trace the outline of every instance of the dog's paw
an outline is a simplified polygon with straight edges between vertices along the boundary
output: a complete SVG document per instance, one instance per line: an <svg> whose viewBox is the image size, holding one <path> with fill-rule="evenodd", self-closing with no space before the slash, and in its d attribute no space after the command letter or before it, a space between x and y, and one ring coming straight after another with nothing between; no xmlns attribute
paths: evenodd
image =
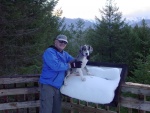
<svg viewBox="0 0 150 113"><path fill-rule="evenodd" d="M91 73L89 72L87 72L87 75L91 75Z"/></svg>
<svg viewBox="0 0 150 113"><path fill-rule="evenodd" d="M68 83L64 82L64 86L67 86L67 84Z"/></svg>
<svg viewBox="0 0 150 113"><path fill-rule="evenodd" d="M64 86L67 86L67 84L64 84Z"/></svg>
<svg viewBox="0 0 150 113"><path fill-rule="evenodd" d="M82 81L86 81L86 78L82 77L84 78L81 78Z"/></svg>
<svg viewBox="0 0 150 113"><path fill-rule="evenodd" d="M89 72L87 72L87 75L94 76L94 75Z"/></svg>

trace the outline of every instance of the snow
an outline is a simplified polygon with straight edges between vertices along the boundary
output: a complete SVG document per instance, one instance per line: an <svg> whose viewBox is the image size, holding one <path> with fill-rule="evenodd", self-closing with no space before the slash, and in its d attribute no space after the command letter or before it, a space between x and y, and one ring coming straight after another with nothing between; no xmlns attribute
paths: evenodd
<svg viewBox="0 0 150 113"><path fill-rule="evenodd" d="M93 76L88 75L84 75L86 79L86 81L82 81L80 76L77 76L73 74L68 77L67 80L67 85L63 85L60 90L62 94L66 95L70 97L74 98L88 102L90 102L102 104L106 104L110 103L114 99L115 93L115 91L119 83L120 79L121 70L122 68L103 67L92 66L88 66L89 73L90 72Z"/></svg>

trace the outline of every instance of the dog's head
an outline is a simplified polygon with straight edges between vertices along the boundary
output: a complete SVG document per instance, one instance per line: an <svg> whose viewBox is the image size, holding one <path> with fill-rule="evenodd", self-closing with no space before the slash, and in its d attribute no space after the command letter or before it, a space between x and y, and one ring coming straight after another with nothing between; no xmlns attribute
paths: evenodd
<svg viewBox="0 0 150 113"><path fill-rule="evenodd" d="M92 54L93 48L89 45L84 45L80 47L80 53L84 56L89 56L90 54L91 52Z"/></svg>

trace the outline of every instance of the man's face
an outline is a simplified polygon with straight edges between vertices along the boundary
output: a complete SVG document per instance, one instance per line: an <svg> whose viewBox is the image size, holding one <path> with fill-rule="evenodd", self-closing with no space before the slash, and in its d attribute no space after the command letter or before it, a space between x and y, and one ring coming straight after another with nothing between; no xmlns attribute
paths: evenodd
<svg viewBox="0 0 150 113"><path fill-rule="evenodd" d="M64 50L67 44L67 42L58 40L55 40L55 47L60 51Z"/></svg>

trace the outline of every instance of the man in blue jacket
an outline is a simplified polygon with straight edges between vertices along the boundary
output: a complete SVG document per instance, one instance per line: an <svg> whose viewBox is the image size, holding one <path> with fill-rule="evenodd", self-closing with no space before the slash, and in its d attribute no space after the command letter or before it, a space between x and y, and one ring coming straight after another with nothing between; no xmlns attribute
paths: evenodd
<svg viewBox="0 0 150 113"><path fill-rule="evenodd" d="M67 37L64 35L59 35L55 38L54 43L55 44L46 49L43 55L43 61L42 72L39 80L40 86L40 113L61 113L61 98L60 89L63 84L64 79L66 71L70 68L81 68L81 66L82 62L78 61L78 62L74 60L74 59L70 54L65 51L64 50L68 42Z"/></svg>

